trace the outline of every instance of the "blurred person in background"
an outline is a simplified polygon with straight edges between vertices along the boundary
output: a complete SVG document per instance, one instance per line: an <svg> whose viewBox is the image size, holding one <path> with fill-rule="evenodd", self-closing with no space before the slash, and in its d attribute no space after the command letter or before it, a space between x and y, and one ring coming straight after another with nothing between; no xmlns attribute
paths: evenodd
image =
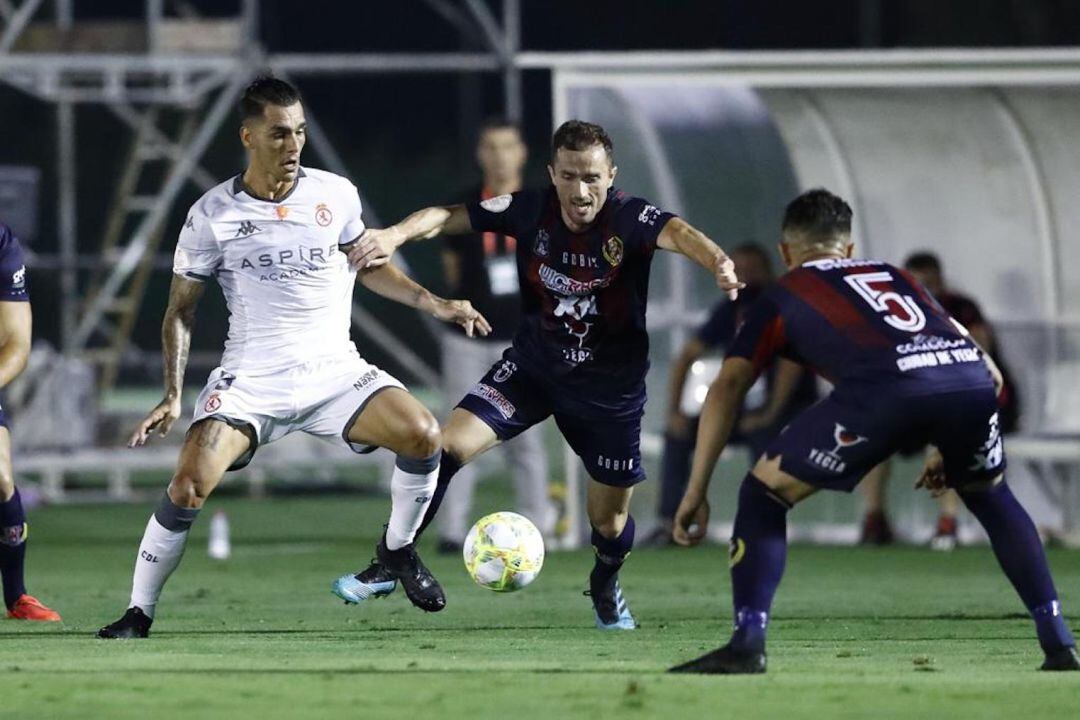
<svg viewBox="0 0 1080 720"><path fill-rule="evenodd" d="M467 338L463 333L450 328L443 337L443 364L444 390L448 398L462 398L488 368L497 362L510 344L521 321L521 300L516 261L517 237L496 232L483 232L446 237L442 255L445 280L449 294L469 300L492 325L492 333L484 338ZM482 125L477 138L476 159L482 173L482 181L457 198L457 203L476 203L521 190L527 151L519 126L504 118L493 118ZM546 538L552 533L556 514L548 499L548 463L541 427L535 427L502 445L510 467L517 499L517 511L531 519ZM477 467L468 464L460 470L445 496L438 524L438 549L440 553L460 552L464 538L471 523L469 519L477 477Z"/></svg>
<svg viewBox="0 0 1080 720"><path fill-rule="evenodd" d="M988 352L1003 375L1004 385L999 397L1000 409L999 416L1001 433L1008 434L1017 431L1020 413L1019 397L1010 373L1000 354L993 331L978 305L973 299L949 289L945 282L941 262L935 254L922 250L908 257L904 266L933 296L942 306L947 313L966 327L975 341ZM873 469L862 482L865 504L865 511L860 540L860 544L885 545L893 543L894 535L887 515L886 498L886 485L891 473L891 457ZM930 546L933 550L952 551L957 545L957 514L960 504L958 495L951 489L937 496L939 515ZM921 442L911 446L903 447L898 451L904 458L923 453L925 449Z"/></svg>
<svg viewBox="0 0 1080 720"><path fill-rule="evenodd" d="M24 567L28 533L28 527L19 492L14 483L11 459L11 442L6 414L0 407L0 576L3 586L3 595L8 617L13 619L59 622L60 615L25 592ZM26 365L31 347L32 321L23 252L20 243L10 228L0 222L0 388L5 387L21 373Z"/></svg>
<svg viewBox="0 0 1080 720"><path fill-rule="evenodd" d="M734 338L748 308L774 280L770 259L764 249L753 243L746 243L734 249L731 255L737 276L747 285L734 301L724 297L714 305L706 321L685 344L671 366L668 393L668 408L661 467L658 524L642 545L657 547L672 544L673 519L689 478L691 457L696 443L698 415L686 412L691 409L700 411L700 407L684 408L685 386L693 364L708 353L722 354ZM765 446L793 416L816 400L816 380L813 374L788 360L780 360L757 380L748 393L732 442L747 445L752 462L759 457Z"/></svg>

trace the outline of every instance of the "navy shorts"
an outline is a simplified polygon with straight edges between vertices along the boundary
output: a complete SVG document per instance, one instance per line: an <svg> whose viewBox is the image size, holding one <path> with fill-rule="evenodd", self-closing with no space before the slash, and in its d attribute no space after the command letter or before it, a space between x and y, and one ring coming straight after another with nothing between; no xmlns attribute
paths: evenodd
<svg viewBox="0 0 1080 720"><path fill-rule="evenodd" d="M947 484L956 488L975 481L992 479L1004 471L1006 463L999 427L997 398L991 387L928 396L906 397L892 396L888 392L831 394L797 416L766 448L765 457L781 456L781 470L815 487L851 492L869 470L902 448L932 444L940 450L944 459Z"/></svg>
<svg viewBox="0 0 1080 720"><path fill-rule="evenodd" d="M509 440L552 415L566 441L583 462L590 476L596 481L609 486L630 487L644 480L645 474L641 464L640 440L643 406L629 412L619 413L617 417L590 418L582 417L580 410L581 397L569 398L549 381L530 372L513 360L513 350L508 350L503 359L496 363L457 405L485 422L502 441Z"/></svg>

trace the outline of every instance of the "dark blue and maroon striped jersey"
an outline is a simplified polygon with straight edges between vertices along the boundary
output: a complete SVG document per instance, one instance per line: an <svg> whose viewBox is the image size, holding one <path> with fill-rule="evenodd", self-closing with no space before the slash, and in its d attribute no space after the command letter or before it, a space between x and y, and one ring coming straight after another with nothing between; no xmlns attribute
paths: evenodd
<svg viewBox="0 0 1080 720"><path fill-rule="evenodd" d="M562 219L557 195L553 186L543 190L528 190L466 205L474 231L501 233L517 238L516 258L521 290L523 318L512 343L532 368L567 389L580 388L603 396L624 395L629 403L643 385L648 365L648 339L645 320L650 265L662 227L674 216L645 201L612 188L594 223L583 233L571 233Z"/></svg>
<svg viewBox="0 0 1080 720"><path fill-rule="evenodd" d="M807 365L841 389L887 386L890 391L905 396L927 395L992 385L992 380L975 344L920 284L909 273L886 263L872 260L832 259L809 262L783 276L750 310L727 356L748 358L760 372L777 354Z"/></svg>
<svg viewBox="0 0 1080 720"><path fill-rule="evenodd" d="M0 301L9 302L24 302L29 301L24 254L20 242L9 227L0 222Z"/></svg>

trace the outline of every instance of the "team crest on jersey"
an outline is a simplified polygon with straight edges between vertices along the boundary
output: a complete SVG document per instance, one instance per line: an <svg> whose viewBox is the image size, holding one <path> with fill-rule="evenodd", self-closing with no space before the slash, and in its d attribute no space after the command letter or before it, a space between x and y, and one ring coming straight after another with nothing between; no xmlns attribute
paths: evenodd
<svg viewBox="0 0 1080 720"><path fill-rule="evenodd" d="M498 196L487 199L480 202L480 207L489 212L496 213L504 212L508 208L512 202L512 195L508 194Z"/></svg>
<svg viewBox="0 0 1080 720"><path fill-rule="evenodd" d="M537 233L533 247L534 254L540 257L548 257L549 253L549 234L545 229L541 228Z"/></svg>
<svg viewBox="0 0 1080 720"><path fill-rule="evenodd" d="M624 254L624 249L622 240L617 236L612 236L604 242L602 253L604 257L613 268L621 264Z"/></svg>
<svg viewBox="0 0 1080 720"><path fill-rule="evenodd" d="M315 219L318 225L322 227L327 227L333 222L333 215L331 211L325 203L320 203L316 206Z"/></svg>
<svg viewBox="0 0 1080 720"><path fill-rule="evenodd" d="M204 405L205 412L210 413L216 412L221 406L221 400L220 396L217 392L213 392L207 399Z"/></svg>
<svg viewBox="0 0 1080 720"><path fill-rule="evenodd" d="M283 205L279 205L275 207L275 212L279 220L285 220L289 213L289 208Z"/></svg>
<svg viewBox="0 0 1080 720"><path fill-rule="evenodd" d="M516 364L508 360L504 360L493 375L493 380L498 383L506 382L517 369Z"/></svg>
<svg viewBox="0 0 1080 720"><path fill-rule="evenodd" d="M811 462L825 470L841 475L846 469L846 463L839 453L843 450L868 441L867 436L862 436L850 431L840 423L835 423L833 433L835 445L832 450L824 451L815 448L810 450L808 457Z"/></svg>

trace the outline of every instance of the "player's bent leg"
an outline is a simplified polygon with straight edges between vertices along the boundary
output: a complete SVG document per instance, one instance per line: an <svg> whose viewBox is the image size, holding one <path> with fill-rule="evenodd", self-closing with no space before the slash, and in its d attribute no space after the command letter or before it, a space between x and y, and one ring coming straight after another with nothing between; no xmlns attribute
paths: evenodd
<svg viewBox="0 0 1080 720"><path fill-rule="evenodd" d="M0 580L3 586L3 596L8 618L35 621L57 622L61 620L60 615L26 592L24 577L24 569L28 532L28 524L19 493L14 484L10 456L10 436L6 427L0 425Z"/></svg>
<svg viewBox="0 0 1080 720"><path fill-rule="evenodd" d="M458 407L453 410L442 429L443 451L440 460L440 469L435 489L430 503L426 506L425 514L417 533L417 537L421 536L437 514L452 479L462 467L480 455L499 445L502 441L491 427L469 410Z"/></svg>
<svg viewBox="0 0 1080 720"><path fill-rule="evenodd" d="M441 587L416 552L415 539L427 505L431 502L439 473L441 449L441 435L438 424L428 410L412 396L400 388L390 387L371 398L347 433L350 442L385 447L395 452L397 456L391 482L391 513L385 532L376 549L376 561L359 573L340 577L332 584L332 591L347 603L354 604L373 597L382 597L393 591L397 581L401 583L410 601L423 610L433 612L444 609L446 600Z"/></svg>
<svg viewBox="0 0 1080 720"><path fill-rule="evenodd" d="M591 541L595 552L594 566L589 579L589 593L594 607L596 627L606 630L634 630L637 626L619 582L618 573L634 545L635 523L628 510L634 488L608 485L592 480L589 484L587 492L587 511L592 529Z"/></svg>
<svg viewBox="0 0 1080 720"><path fill-rule="evenodd" d="M205 501L220 481L225 472L250 449L255 441L251 428L238 429L223 421L210 418L192 425L182 447L176 472L158 507L147 523L136 560L129 608L119 620L100 629L97 637L105 639L147 638L154 616L157 603L164 585L181 560L190 528Z"/></svg>
<svg viewBox="0 0 1080 720"><path fill-rule="evenodd" d="M959 490L959 497L986 530L999 563L1034 620L1040 646L1046 655L1041 670L1080 670L1080 658L1077 654L1075 640L1064 618L1043 548L1034 523L999 475L993 481L967 484Z"/></svg>
<svg viewBox="0 0 1080 720"><path fill-rule="evenodd" d="M780 456L770 459L763 457L742 481L730 548L729 564L731 571L735 629L727 645L696 659L672 668L672 673L735 674L763 673L766 669L766 636L772 602L785 569L787 544L787 513L792 506L815 492L816 488L780 470Z"/></svg>

